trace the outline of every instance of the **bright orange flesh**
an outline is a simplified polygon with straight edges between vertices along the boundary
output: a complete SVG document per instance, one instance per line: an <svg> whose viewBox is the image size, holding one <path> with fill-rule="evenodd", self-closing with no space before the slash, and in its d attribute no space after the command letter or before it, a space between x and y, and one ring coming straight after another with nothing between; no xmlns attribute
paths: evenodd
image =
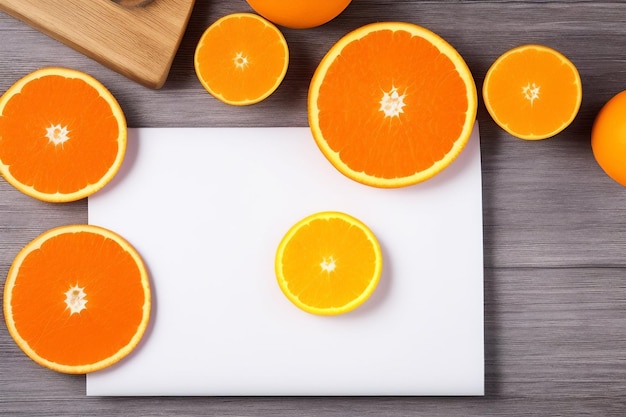
<svg viewBox="0 0 626 417"><path fill-rule="evenodd" d="M24 352L36 362L51 369L67 373L84 373L96 371L115 363L132 351L142 337L149 319L151 302L150 288L146 269L139 255L124 239L112 232L95 226L73 225L53 229L41 235L30 243L17 255L6 280L4 296L4 312L9 332ZM82 307L76 308L66 302L68 292L78 288L85 294L79 299L87 301Z"/></svg>
<svg viewBox="0 0 626 417"><path fill-rule="evenodd" d="M195 52L194 63L197 76L201 83L208 92L225 103L235 105L248 105L256 103L266 98L276 90L285 76L288 66L289 56L287 44L281 32L271 23L259 16L247 13L237 13L223 17L210 26L201 37Z"/></svg>
<svg viewBox="0 0 626 417"><path fill-rule="evenodd" d="M460 55L445 41L429 30L409 23L378 23L365 26L347 35L331 48L316 70L309 91L309 121L313 135L322 152L337 169L348 177L365 184L380 187L400 187L415 184L430 178L448 166L460 153L469 139L475 122L477 104L476 89L471 73Z"/></svg>
<svg viewBox="0 0 626 417"><path fill-rule="evenodd" d="M104 186L117 172L122 163L126 147L127 133L126 120L116 100L104 86L92 77L79 71L62 68L44 68L28 75L17 82L0 98L0 173L10 183L24 193L45 201L62 202L77 200L92 194Z"/></svg>
<svg viewBox="0 0 626 417"><path fill-rule="evenodd" d="M316 27L326 23L336 17L350 4L351 0L323 0L319 1L307 0L247 0L250 6L258 13L267 19L279 25L295 29L303 29Z"/></svg>
<svg viewBox="0 0 626 417"><path fill-rule="evenodd" d="M302 219L289 230L279 245L277 252L275 266L279 286L288 299L301 309L314 314L327 315L343 314L354 309L367 300L377 286L382 270L382 260L381 249L375 236L367 226L357 219L344 213L334 212L320 212Z"/></svg>
<svg viewBox="0 0 626 417"><path fill-rule="evenodd" d="M595 119L592 130L591 143L594 156L597 162L606 173L610 177L618 183L626 187L626 91L622 91L609 100L602 108Z"/></svg>
<svg viewBox="0 0 626 417"><path fill-rule="evenodd" d="M483 87L483 95L486 107L495 122L510 134L519 138L530 140L546 139L555 135L567 127L577 115L582 99L582 86L579 74L576 68L565 56L551 48L539 45L524 45L506 52L496 60L487 72Z"/></svg>

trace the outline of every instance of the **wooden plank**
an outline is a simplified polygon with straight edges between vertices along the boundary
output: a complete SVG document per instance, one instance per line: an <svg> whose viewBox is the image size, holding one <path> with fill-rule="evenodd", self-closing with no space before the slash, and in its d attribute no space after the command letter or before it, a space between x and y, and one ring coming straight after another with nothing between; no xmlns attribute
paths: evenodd
<svg viewBox="0 0 626 417"><path fill-rule="evenodd" d="M128 8L105 0L0 0L0 9L58 40L96 60L108 67L146 86L159 89L164 83L186 27L188 19L193 7L194 0L178 0L160 1L141 7Z"/></svg>

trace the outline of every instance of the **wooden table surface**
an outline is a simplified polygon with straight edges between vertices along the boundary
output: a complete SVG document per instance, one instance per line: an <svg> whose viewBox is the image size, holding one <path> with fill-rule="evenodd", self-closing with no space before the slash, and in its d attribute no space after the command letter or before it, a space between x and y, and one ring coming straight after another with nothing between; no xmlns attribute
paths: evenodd
<svg viewBox="0 0 626 417"><path fill-rule="evenodd" d="M0 415L38 416L138 415L142 416L207 415L403 416L408 415L458 416L565 415L622 416L626 410L626 189L610 180L594 161L590 146L590 130L597 111L610 97L626 88L626 3L611 1L457 1L355 0L339 18L317 29L283 31L290 47L291 60L286 79L274 95L252 107L236 108L218 102L202 89L193 70L193 51L202 32L211 22L230 12L250 10L244 0L197 0L189 25L164 88L150 91L0 12L0 93L29 71L51 64L84 70L102 81L120 101L131 127L307 126L306 95L311 74L327 49L345 33L367 23L384 20L408 21L427 27L447 39L466 59L480 91L487 68L502 52L523 43L540 43L561 50L580 70L584 93L581 111L571 126L554 138L536 142L518 140L502 132L489 117L481 100L479 108L483 170L485 297L485 342L486 396L479 398L423 398L415 397L337 398L85 398L85 377L58 374L35 364L16 347L2 320L0 326ZM58 205L40 202L19 193L0 178L0 276L5 277L17 251L38 234L57 225L87 222L87 201Z"/></svg>

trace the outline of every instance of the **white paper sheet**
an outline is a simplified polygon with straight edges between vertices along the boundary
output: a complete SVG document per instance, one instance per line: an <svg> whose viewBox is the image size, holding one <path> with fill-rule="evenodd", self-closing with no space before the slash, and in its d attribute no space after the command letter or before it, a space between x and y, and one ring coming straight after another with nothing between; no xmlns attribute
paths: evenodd
<svg viewBox="0 0 626 417"><path fill-rule="evenodd" d="M150 327L136 350L116 365L87 376L87 395L482 395L484 391L482 195L478 126L458 160L436 177L415 186L399 189L376 189L349 180L332 167L317 148L308 128L248 128L130 129L128 153L121 171L107 187L88 199L89 222L115 230L131 242L142 255L150 270L154 301ZM383 248L384 268L380 283L370 300L354 311L343 316L323 317L302 312L285 298L276 282L273 266L276 248L284 233L296 222L311 213L328 210L343 211L363 220L376 234Z"/></svg>

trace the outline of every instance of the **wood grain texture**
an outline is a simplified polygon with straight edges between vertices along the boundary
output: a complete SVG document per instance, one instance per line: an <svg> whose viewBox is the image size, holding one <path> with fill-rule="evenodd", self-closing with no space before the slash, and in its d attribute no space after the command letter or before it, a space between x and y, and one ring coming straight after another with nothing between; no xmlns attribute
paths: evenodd
<svg viewBox="0 0 626 417"><path fill-rule="evenodd" d="M136 2L125 1L118 4L108 0L0 0L0 9L29 24L33 27L68 45L129 78L151 88L160 88L166 80L172 62L184 32L195 0L162 0L150 5L146 2L140 3L145 7L129 7L140 5Z"/></svg>
<svg viewBox="0 0 626 417"><path fill-rule="evenodd" d="M187 30L165 86L157 91L142 87L6 15L0 13L0 92L31 70L47 65L62 65L89 72L107 85L119 100L131 126L306 126L306 97L309 79L324 52L346 32L372 21L402 20L424 25L446 38L465 57L480 89L486 71L497 56L513 46L534 42L554 47L569 57L580 70L584 95L580 114L571 126L555 138L529 143L510 137L492 122L481 102L479 112L483 166L485 292L486 397L475 398L85 398L84 377L57 374L37 366L20 352L0 322L0 415L51 416L132 415L315 416L579 416L622 416L626 414L626 189L611 181L599 168L591 155L590 132L593 119L604 102L626 87L626 3L610 1L462 1L354 0L342 15L322 27L303 31L283 29L291 51L290 66L282 86L266 101L247 108L235 108L217 101L202 89L193 72L193 51L200 36L209 24L226 13L250 10L245 0L197 1ZM60 206L37 202L20 194L0 179L0 275L5 277L15 253L34 236L56 225L86 221L85 201Z"/></svg>

